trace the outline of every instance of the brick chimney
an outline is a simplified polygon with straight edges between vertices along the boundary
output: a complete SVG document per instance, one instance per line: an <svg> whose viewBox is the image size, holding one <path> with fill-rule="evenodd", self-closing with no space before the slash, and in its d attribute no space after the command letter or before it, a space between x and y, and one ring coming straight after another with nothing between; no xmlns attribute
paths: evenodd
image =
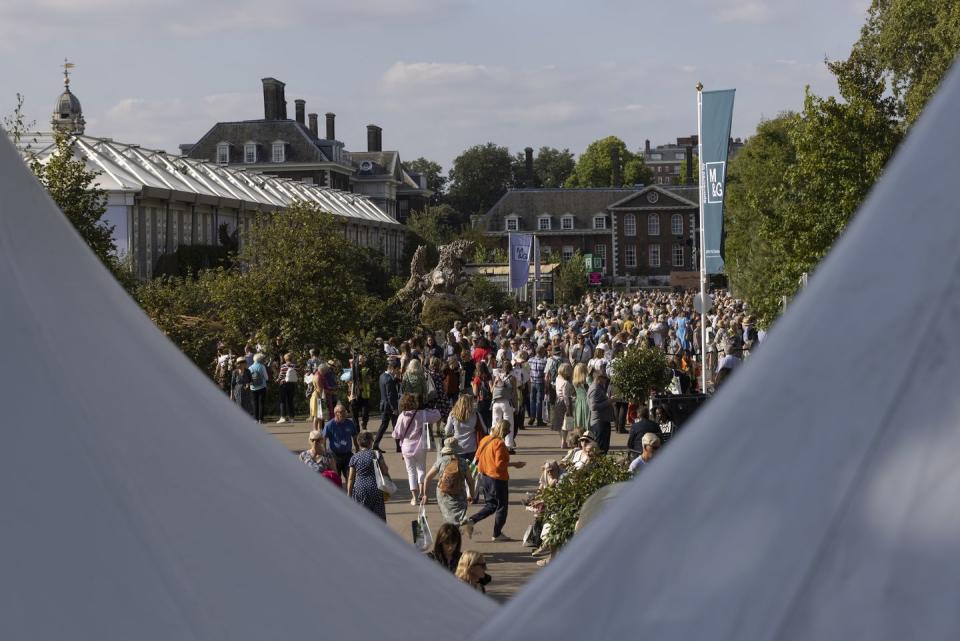
<svg viewBox="0 0 960 641"><path fill-rule="evenodd" d="M331 112L327 112L325 115L326 121L326 140L335 140L335 114Z"/></svg>
<svg viewBox="0 0 960 641"><path fill-rule="evenodd" d="M381 128L376 125L371 124L367 126L367 130L368 152L378 152L382 150Z"/></svg>
<svg viewBox="0 0 960 641"><path fill-rule="evenodd" d="M686 168L687 180L687 184L694 184L695 182L693 171L693 147L688 145L685 149Z"/></svg>
<svg viewBox="0 0 960 641"><path fill-rule="evenodd" d="M648 138L646 141L645 139L645 153L650 153L651 150L650 141Z"/></svg>
<svg viewBox="0 0 960 641"><path fill-rule="evenodd" d="M295 99L295 118L297 122L301 124L305 124L305 99Z"/></svg>
<svg viewBox="0 0 960 641"><path fill-rule="evenodd" d="M610 152L611 164L611 177L612 187L616 188L621 187L620 162L619 146L613 145Z"/></svg>
<svg viewBox="0 0 960 641"><path fill-rule="evenodd" d="M287 119L285 95L285 83L273 78L262 78L264 102L264 118L267 120L283 120Z"/></svg>
<svg viewBox="0 0 960 641"><path fill-rule="evenodd" d="M308 114L309 129L312 134L316 137L318 137L318 114L314 113Z"/></svg>
<svg viewBox="0 0 960 641"><path fill-rule="evenodd" d="M535 187L534 172L534 159L533 154L534 150L530 147L525 147L525 185L527 188L531 188Z"/></svg>

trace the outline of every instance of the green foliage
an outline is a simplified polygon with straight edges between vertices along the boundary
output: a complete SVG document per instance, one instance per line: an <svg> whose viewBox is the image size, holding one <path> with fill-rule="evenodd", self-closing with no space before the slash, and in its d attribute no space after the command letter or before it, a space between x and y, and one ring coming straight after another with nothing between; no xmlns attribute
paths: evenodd
<svg viewBox="0 0 960 641"><path fill-rule="evenodd" d="M699 184L699 174L698 170L699 164L699 156L695 154L692 157L692 164L693 178L692 182L689 182L689 178L686 161L680 163L680 172L678 178L678 184L682 185L691 184Z"/></svg>
<svg viewBox="0 0 960 641"><path fill-rule="evenodd" d="M36 125L36 121L27 121L23 113L24 98L22 94L16 93L16 105L10 116L4 116L2 121L3 127L11 138L15 145L20 145L24 136L28 134Z"/></svg>
<svg viewBox="0 0 960 641"><path fill-rule="evenodd" d="M228 249L222 246L200 245L181 245L176 251L158 256L153 273L153 277L168 276L186 277L197 274L201 271L221 267L230 267L232 258Z"/></svg>
<svg viewBox="0 0 960 641"><path fill-rule="evenodd" d="M480 274L472 275L456 292L462 297L468 314L472 315L492 313L498 315L513 307L513 299L503 290L486 277Z"/></svg>
<svg viewBox="0 0 960 641"><path fill-rule="evenodd" d="M631 347L618 358L614 360L612 366L613 370L611 383L625 399L632 402L639 403L645 402L651 393L661 393L671 381L672 375L663 351L655 348L644 347Z"/></svg>
<svg viewBox="0 0 960 641"><path fill-rule="evenodd" d="M615 136L609 136L591 143L577 160L573 173L566 179L564 186L570 188L596 188L613 186L613 166L611 162L611 150L615 147L619 149L619 156L622 169L621 180L623 185L650 184L653 175L644 163L642 155L630 152L624 142Z"/></svg>
<svg viewBox="0 0 960 641"><path fill-rule="evenodd" d="M513 162L514 186L519 187L556 188L563 187L566 180L572 174L576 164L573 153L567 149L559 150L551 147L543 146L537 152L533 161L534 185L527 185L528 179L526 172L526 159L525 152L520 152L515 155Z"/></svg>
<svg viewBox="0 0 960 641"><path fill-rule="evenodd" d="M426 180L427 188L434 192L430 199L430 205L437 205L442 202L448 179L442 173L442 167L437 163L422 157L420 157L412 161L406 161L402 163L402 168L409 173L411 172L421 174L426 176Z"/></svg>
<svg viewBox="0 0 960 641"><path fill-rule="evenodd" d="M625 457L621 455L603 455L598 453L594 455L590 463L579 469L571 470L554 486L543 489L540 494L544 507L544 523L550 527L544 539L547 545L559 547L566 543L573 535L581 508L590 496L603 487L615 483L627 481L631 478Z"/></svg>
<svg viewBox="0 0 960 641"><path fill-rule="evenodd" d="M448 200L461 215L464 221L469 221L469 216L486 213L503 195L512 184L513 175L512 158L507 148L490 143L476 145L466 150L454 160L453 166L449 173L450 185Z"/></svg>
<svg viewBox="0 0 960 641"><path fill-rule="evenodd" d="M447 298L431 298L426 298L421 315L421 324L433 332L446 332L453 327L455 321L464 319L464 311L455 300Z"/></svg>
<svg viewBox="0 0 960 641"><path fill-rule="evenodd" d="M557 303L567 305L577 303L586 291L588 276L584 258L578 250L569 261L561 261L552 273L553 278L554 296Z"/></svg>
<svg viewBox="0 0 960 641"><path fill-rule="evenodd" d="M450 205L444 204L436 206L428 206L424 210L413 212L408 219L407 224L408 232L413 235L415 241L414 246L418 244L428 244L435 248L450 242L457 236L458 214Z"/></svg>

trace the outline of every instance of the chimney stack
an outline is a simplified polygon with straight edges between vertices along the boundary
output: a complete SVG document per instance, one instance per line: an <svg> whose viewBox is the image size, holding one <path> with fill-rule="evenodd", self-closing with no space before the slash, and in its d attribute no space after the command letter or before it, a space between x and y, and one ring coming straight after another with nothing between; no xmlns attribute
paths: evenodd
<svg viewBox="0 0 960 641"><path fill-rule="evenodd" d="M621 187L620 166L620 160L619 147L615 145L611 147L610 155L611 161L611 171L612 187L616 188Z"/></svg>
<svg viewBox="0 0 960 641"><path fill-rule="evenodd" d="M531 188L535 187L534 174L534 167L533 148L529 147L525 147L525 183L527 188Z"/></svg>
<svg viewBox="0 0 960 641"><path fill-rule="evenodd" d="M301 124L305 124L305 99L295 99L295 118L297 122Z"/></svg>
<svg viewBox="0 0 960 641"><path fill-rule="evenodd" d="M693 146L687 146L685 150L686 168L687 180L687 184L695 184L695 181L693 173L693 164L692 160L693 152Z"/></svg>
<svg viewBox="0 0 960 641"><path fill-rule="evenodd" d="M309 128L310 132L315 136L313 137L318 137L318 114L314 113L310 113L308 116Z"/></svg>
<svg viewBox="0 0 960 641"><path fill-rule="evenodd" d="M267 120L283 120L287 119L284 83L273 78L262 78L264 102L264 118Z"/></svg>
<svg viewBox="0 0 960 641"><path fill-rule="evenodd" d="M371 124L367 126L368 152L378 152L382 150L381 128L376 125Z"/></svg>
<svg viewBox="0 0 960 641"><path fill-rule="evenodd" d="M325 114L326 122L326 140L335 140L335 114L330 112Z"/></svg>
<svg viewBox="0 0 960 641"><path fill-rule="evenodd" d="M646 140L645 141L645 153L650 153L651 148L650 147L650 140L648 139Z"/></svg>

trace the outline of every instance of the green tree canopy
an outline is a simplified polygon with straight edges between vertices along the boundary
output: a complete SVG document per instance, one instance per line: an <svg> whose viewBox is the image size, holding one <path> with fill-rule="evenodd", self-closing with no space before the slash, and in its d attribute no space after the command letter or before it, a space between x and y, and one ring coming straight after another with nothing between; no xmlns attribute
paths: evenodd
<svg viewBox="0 0 960 641"><path fill-rule="evenodd" d="M578 250L570 260L563 261L552 271L555 300L561 304L573 304L578 302L586 290L588 275L584 258Z"/></svg>
<svg viewBox="0 0 960 641"><path fill-rule="evenodd" d="M461 222L468 222L471 215L484 214L498 201L513 183L513 169L512 158L507 148L490 143L476 145L466 150L456 158L449 173L450 183L448 202L461 214Z"/></svg>
<svg viewBox="0 0 960 641"><path fill-rule="evenodd" d="M447 181L447 177L443 175L441 166L437 163L429 160L423 157L420 157L412 161L403 161L402 166L408 172L413 172L426 176L426 180L427 188L434 192L430 200L431 204L436 205L441 203L445 194Z"/></svg>
<svg viewBox="0 0 960 641"><path fill-rule="evenodd" d="M563 187L565 182L573 172L576 164L573 153L566 149L561 150L543 145L535 154L533 163L534 177L534 183L531 187L556 188ZM516 187L527 187L526 164L525 151L516 154L513 161L514 183Z"/></svg>
<svg viewBox="0 0 960 641"><path fill-rule="evenodd" d="M624 142L615 136L608 137L592 142L580 156L577 161L573 172L566 180L563 186L572 188L609 187L613 186L613 167L611 161L611 152L614 147L618 148L621 167L621 181L622 185L649 184L652 179L652 173L645 165L642 155L630 152Z"/></svg>

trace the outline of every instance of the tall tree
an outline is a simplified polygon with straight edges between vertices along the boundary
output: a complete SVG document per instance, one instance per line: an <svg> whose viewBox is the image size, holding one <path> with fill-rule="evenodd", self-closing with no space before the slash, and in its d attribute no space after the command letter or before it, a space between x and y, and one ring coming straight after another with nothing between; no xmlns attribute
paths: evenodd
<svg viewBox="0 0 960 641"><path fill-rule="evenodd" d="M405 161L401 164L406 172L414 172L425 176L427 186L433 193L430 200L430 204L435 205L440 204L443 200L448 179L443 175L441 165L422 157L420 157L412 161Z"/></svg>
<svg viewBox="0 0 960 641"><path fill-rule="evenodd" d="M476 145L466 150L455 159L449 174L450 182L449 201L460 214L463 221L468 223L471 215L486 213L503 195L511 185L513 176L512 158L507 147L487 143L482 145Z"/></svg>
<svg viewBox="0 0 960 641"><path fill-rule="evenodd" d="M572 188L609 187L613 186L613 169L611 153L614 148L618 149L621 168L620 181L622 185L649 184L652 178L652 173L645 165L642 155L630 152L625 143L614 135L590 143L577 160L573 173L566 179L564 186Z"/></svg>

